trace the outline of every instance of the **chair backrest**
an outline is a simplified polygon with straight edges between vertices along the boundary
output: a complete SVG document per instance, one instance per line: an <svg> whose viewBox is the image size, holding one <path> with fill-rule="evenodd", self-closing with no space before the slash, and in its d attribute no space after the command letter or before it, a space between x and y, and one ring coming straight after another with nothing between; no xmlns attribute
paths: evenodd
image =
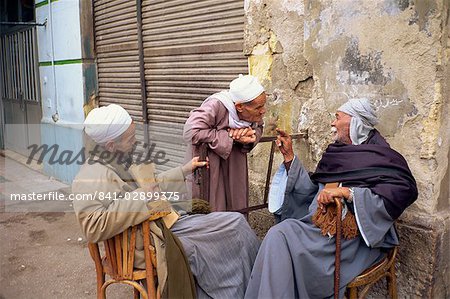
<svg viewBox="0 0 450 299"><path fill-rule="evenodd" d="M97 243L89 243L89 249L91 256L94 261L96 268L102 272L104 267L108 267L108 274L112 276L116 280L132 279L136 238L137 226L133 226L121 233L111 238L104 241L104 245L105 255L102 257Z"/></svg>
<svg viewBox="0 0 450 299"><path fill-rule="evenodd" d="M105 256L102 257L97 243L89 243L88 245L91 257L94 261L96 269L98 281L104 281L103 277L106 272L109 275L116 281L127 280L135 280L146 279L147 285L147 290L149 298L157 298L154 275L156 266L156 258L154 248L151 244L150 238L150 222L162 216L160 212L154 215L140 224L131 227L123 232L104 241ZM145 266L146 270L134 270L134 264L137 229L140 226L142 227L142 231L144 244Z"/></svg>
<svg viewBox="0 0 450 299"><path fill-rule="evenodd" d="M104 242L105 254L108 261L111 267L111 272L114 279L118 280L131 279L133 271L134 265L134 255L136 240L136 236L137 226L134 226L121 233L105 241Z"/></svg>

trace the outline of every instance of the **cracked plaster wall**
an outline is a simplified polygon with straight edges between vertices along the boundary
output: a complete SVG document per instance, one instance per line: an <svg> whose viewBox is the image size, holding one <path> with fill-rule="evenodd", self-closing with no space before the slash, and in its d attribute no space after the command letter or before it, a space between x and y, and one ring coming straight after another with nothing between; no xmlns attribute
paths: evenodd
<svg viewBox="0 0 450 299"><path fill-rule="evenodd" d="M367 0L361 1L303 0L246 0L245 4L246 20L244 52L249 58L250 72L260 78L269 95L265 135L273 135L275 125L291 132L308 130L309 138L296 143L296 152L309 170L313 170L330 139L330 125L336 108L351 97L369 97L376 108L381 121L378 128L394 149L402 153L407 160L419 186L419 198L400 219L399 226L402 244L398 266L400 292L406 295L430 297L450 296L449 245L449 165L450 149L449 97L450 73L449 0ZM261 198L267 164L266 159L271 148L265 143L254 150L250 159L251 199ZM278 153L275 157L275 167L282 161ZM263 214L252 217L258 222Z"/></svg>

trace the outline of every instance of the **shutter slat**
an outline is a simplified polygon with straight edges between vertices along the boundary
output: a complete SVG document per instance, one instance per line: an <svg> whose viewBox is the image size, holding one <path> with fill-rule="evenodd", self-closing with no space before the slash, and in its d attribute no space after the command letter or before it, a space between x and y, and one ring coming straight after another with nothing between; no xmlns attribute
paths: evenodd
<svg viewBox="0 0 450 299"><path fill-rule="evenodd" d="M193 88L186 87L170 86L166 86L150 85L152 86L147 86L147 91L152 91L156 93L173 92L193 93L204 94L205 96L208 95L208 96L219 91L219 90L208 88L203 88L191 87Z"/></svg>
<svg viewBox="0 0 450 299"><path fill-rule="evenodd" d="M96 26L96 31L98 31L98 33L102 33L105 31L111 31L113 32L122 30L122 28L135 28L137 31L137 26L135 21L131 18L127 18L114 22L114 27L113 25L112 27L110 23L105 23L104 25L100 25Z"/></svg>
<svg viewBox="0 0 450 299"><path fill-rule="evenodd" d="M112 92L103 92L103 91L99 93L101 97L102 96L103 96L107 98L125 98L131 102L135 102L136 103L141 100L141 98L140 94L136 95L135 94L123 93L118 92L120 91ZM131 101L134 100L136 101Z"/></svg>
<svg viewBox="0 0 450 299"><path fill-rule="evenodd" d="M122 3L117 5L114 5L114 3L111 3L111 6L105 6L102 8L98 7L94 7L95 16L95 20L98 21L106 19L117 16L118 15L123 15L131 12L135 12L136 10L136 3L132 1L126 1Z"/></svg>
<svg viewBox="0 0 450 299"><path fill-rule="evenodd" d="M146 25L146 28L152 28L159 27L161 22L163 22L165 26L172 26L178 24L184 24L195 23L201 21L208 20L216 20L224 17L225 16L245 16L242 7L242 3L236 2L231 3L225 3L208 7L193 9L195 10L187 10L181 11L171 14L158 14L150 13L143 11L143 18L152 18L152 23Z"/></svg>
<svg viewBox="0 0 450 299"><path fill-rule="evenodd" d="M244 16L240 15L236 16L236 15L228 12L229 16L221 16L225 18L218 18L218 20L214 20L207 17L205 20L194 22L188 22L191 20L187 20L186 23L181 22L177 22L170 26L161 28L158 24L152 24L152 26L143 26L144 34L166 34L176 32L182 32L191 31L197 29L205 30L206 25L208 29L215 28L221 28L222 32L226 32L227 27L231 25L237 24L241 24Z"/></svg>
<svg viewBox="0 0 450 299"><path fill-rule="evenodd" d="M192 87L205 88L210 88L219 90L228 88L229 82L211 81L207 80L201 81L195 81L195 82L187 79L183 80L163 80L162 78L158 80L154 80L147 85L150 86L159 86L170 87L170 86L186 88Z"/></svg>
<svg viewBox="0 0 450 299"><path fill-rule="evenodd" d="M204 68L198 67L196 68L173 68L149 69L145 71L145 74L150 76L167 75L194 75L200 73L206 75L211 75L232 74L232 76L240 73L245 72L246 68L238 67Z"/></svg>
<svg viewBox="0 0 450 299"><path fill-rule="evenodd" d="M134 89L125 87L126 88L122 87L122 88L116 85L117 86L113 88L108 86L109 87L103 87L102 89L102 93L105 94L111 93L124 94L139 94L140 96L140 89L138 88Z"/></svg>
<svg viewBox="0 0 450 299"><path fill-rule="evenodd" d="M137 14L136 1L122 0L114 0L110 1L100 0L94 0L94 26L97 60L99 102L101 106L107 105L112 103L119 104L125 108L136 122L142 123L142 105L137 34ZM138 139L142 139L143 135L138 135Z"/></svg>
<svg viewBox="0 0 450 299"><path fill-rule="evenodd" d="M171 47L175 45L179 45L196 43L208 45L209 44L216 43L224 41L239 40L243 40L243 34L242 29L240 25L233 25L229 27L229 31L225 33L223 32L223 28L212 28L209 30L204 30L200 29L180 32L166 34L162 35L144 36L143 40L145 47Z"/></svg>

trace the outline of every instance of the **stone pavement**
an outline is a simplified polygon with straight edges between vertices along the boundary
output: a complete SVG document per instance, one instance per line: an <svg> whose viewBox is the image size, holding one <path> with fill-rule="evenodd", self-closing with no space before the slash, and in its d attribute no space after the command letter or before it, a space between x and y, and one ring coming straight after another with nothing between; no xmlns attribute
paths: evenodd
<svg viewBox="0 0 450 299"><path fill-rule="evenodd" d="M13 160L0 155L0 285L0 298L96 298L95 269L89 254L86 241L83 237L75 218L70 201L45 202L41 201L10 201L10 193L23 194L31 192L46 194L56 191L67 195L69 186ZM129 287L120 285L108 287L108 298L133 298L132 291Z"/></svg>

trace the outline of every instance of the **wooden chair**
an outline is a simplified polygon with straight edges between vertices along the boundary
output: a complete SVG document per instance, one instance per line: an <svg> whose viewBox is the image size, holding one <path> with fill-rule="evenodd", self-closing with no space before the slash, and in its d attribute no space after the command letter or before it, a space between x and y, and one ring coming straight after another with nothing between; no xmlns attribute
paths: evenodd
<svg viewBox="0 0 450 299"><path fill-rule="evenodd" d="M397 289L395 267L395 259L398 251L398 247L393 247L388 253L386 257L376 264L371 267L355 278L347 286L347 298L352 299L361 298L365 298L370 288L377 282L384 277L386 277L389 296L393 299L397 299ZM358 287L363 287L363 288L358 297Z"/></svg>
<svg viewBox="0 0 450 299"><path fill-rule="evenodd" d="M347 284L346 297L350 299L365 298L370 288L377 282L386 276L389 295L393 299L397 299L397 291L395 267L395 260L398 249L397 245L389 251L386 257L366 270L355 278L349 283ZM340 256L341 236L342 230L341 217L337 217L336 226L336 245L335 268L334 293L336 298L338 298L339 291L340 269ZM337 208L337 215L342 215L342 204L340 198L335 198L335 204ZM358 297L358 287L363 287L362 290ZM333 186L338 186L335 182Z"/></svg>
<svg viewBox="0 0 450 299"><path fill-rule="evenodd" d="M89 243L88 245L90 254L95 263L97 278L97 299L106 299L106 288L110 285L116 283L127 284L133 286L134 290L134 298L139 298L139 294L145 299L152 299L159 298L160 294L156 290L156 252L150 241L150 219L135 226L131 227L123 232L105 241L104 244L105 256L102 257L97 243ZM145 270L137 269L133 269L136 240L136 235L138 226L142 226L143 238L144 238ZM146 280L147 286L147 290L138 282L142 280ZM110 280L105 281L105 274L110 275Z"/></svg>

